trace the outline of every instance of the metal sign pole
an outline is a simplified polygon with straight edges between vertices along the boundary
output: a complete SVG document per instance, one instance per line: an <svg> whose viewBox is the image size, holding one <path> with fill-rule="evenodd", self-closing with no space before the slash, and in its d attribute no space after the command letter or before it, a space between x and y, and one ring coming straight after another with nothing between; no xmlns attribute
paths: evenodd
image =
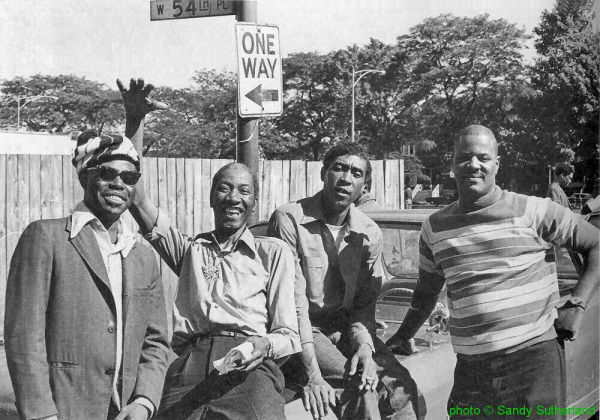
<svg viewBox="0 0 600 420"><path fill-rule="evenodd" d="M259 177L259 158L258 135L259 122L258 118L241 118L237 112L236 161L247 165L250 169L253 175ZM257 23L257 1L244 1L236 3L237 11L236 18L238 22L246 22ZM257 209L250 217L249 224L258 223L258 204ZM256 199L259 199L258 194Z"/></svg>

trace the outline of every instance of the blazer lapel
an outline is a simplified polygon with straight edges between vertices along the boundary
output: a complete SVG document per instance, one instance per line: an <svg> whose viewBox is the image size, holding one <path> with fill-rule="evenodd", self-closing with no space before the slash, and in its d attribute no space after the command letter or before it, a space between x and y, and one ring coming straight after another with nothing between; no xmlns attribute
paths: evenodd
<svg viewBox="0 0 600 420"><path fill-rule="evenodd" d="M70 240L72 244L89 268L106 286L110 291L110 282L108 276L99 247L90 226L86 225L82 229L77 236L71 239ZM66 229L70 232L70 218Z"/></svg>

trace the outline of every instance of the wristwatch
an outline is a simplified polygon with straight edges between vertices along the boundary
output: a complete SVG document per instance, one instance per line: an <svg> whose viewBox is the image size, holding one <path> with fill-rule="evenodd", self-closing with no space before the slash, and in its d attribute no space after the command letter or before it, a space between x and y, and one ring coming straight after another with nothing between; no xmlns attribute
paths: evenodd
<svg viewBox="0 0 600 420"><path fill-rule="evenodd" d="M582 309L583 310L587 309L586 308L585 302L580 298L576 297L571 297L566 301L565 306L567 308L574 307L578 307Z"/></svg>

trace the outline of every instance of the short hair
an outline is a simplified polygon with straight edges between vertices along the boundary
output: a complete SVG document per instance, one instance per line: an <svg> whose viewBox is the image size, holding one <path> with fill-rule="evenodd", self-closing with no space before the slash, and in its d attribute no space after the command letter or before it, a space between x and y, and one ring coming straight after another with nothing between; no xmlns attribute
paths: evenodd
<svg viewBox="0 0 600 420"><path fill-rule="evenodd" d="M257 176L253 173L248 166L242 163L237 162L233 162L226 165L220 168L215 174L212 179L210 193L211 198L215 188L217 182L225 171L231 168L236 167L240 167L244 169L251 175L252 179L253 186L255 198L255 200L258 195L259 191L259 185Z"/></svg>
<svg viewBox="0 0 600 420"><path fill-rule="evenodd" d="M461 138L470 135L474 136L478 136L483 135L488 136L493 140L496 155L498 151L497 141L493 132L488 128L482 125L473 124L464 128L458 133L454 139L454 143L453 145L455 149L458 145Z"/></svg>
<svg viewBox="0 0 600 420"><path fill-rule="evenodd" d="M567 163L561 163L556 166L554 170L554 174L557 176L567 176L573 173L574 173L574 167L571 165Z"/></svg>
<svg viewBox="0 0 600 420"><path fill-rule="evenodd" d="M372 167L369 158L361 147L355 143L348 143L346 144L342 144L332 147L325 155L323 159L323 167L326 171L336 159L341 156L345 156L349 155L361 157L366 162L365 185L367 185L367 190L370 191L372 180Z"/></svg>

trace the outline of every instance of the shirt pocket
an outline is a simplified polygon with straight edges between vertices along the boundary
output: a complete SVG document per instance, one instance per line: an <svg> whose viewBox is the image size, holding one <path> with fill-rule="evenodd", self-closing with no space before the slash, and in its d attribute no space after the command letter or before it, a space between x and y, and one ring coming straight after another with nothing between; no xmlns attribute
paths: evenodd
<svg viewBox="0 0 600 420"><path fill-rule="evenodd" d="M306 282L306 287L309 297L317 298L323 295L323 288L326 266L321 256L317 255L318 256L305 256L302 258L303 272Z"/></svg>
<svg viewBox="0 0 600 420"><path fill-rule="evenodd" d="M241 308L251 308L255 309L264 305L265 296L268 277L267 275L258 275L254 273L238 271L232 271L233 278L228 281L224 284L225 291L228 296L229 300L233 306ZM259 304L258 299L262 300Z"/></svg>

